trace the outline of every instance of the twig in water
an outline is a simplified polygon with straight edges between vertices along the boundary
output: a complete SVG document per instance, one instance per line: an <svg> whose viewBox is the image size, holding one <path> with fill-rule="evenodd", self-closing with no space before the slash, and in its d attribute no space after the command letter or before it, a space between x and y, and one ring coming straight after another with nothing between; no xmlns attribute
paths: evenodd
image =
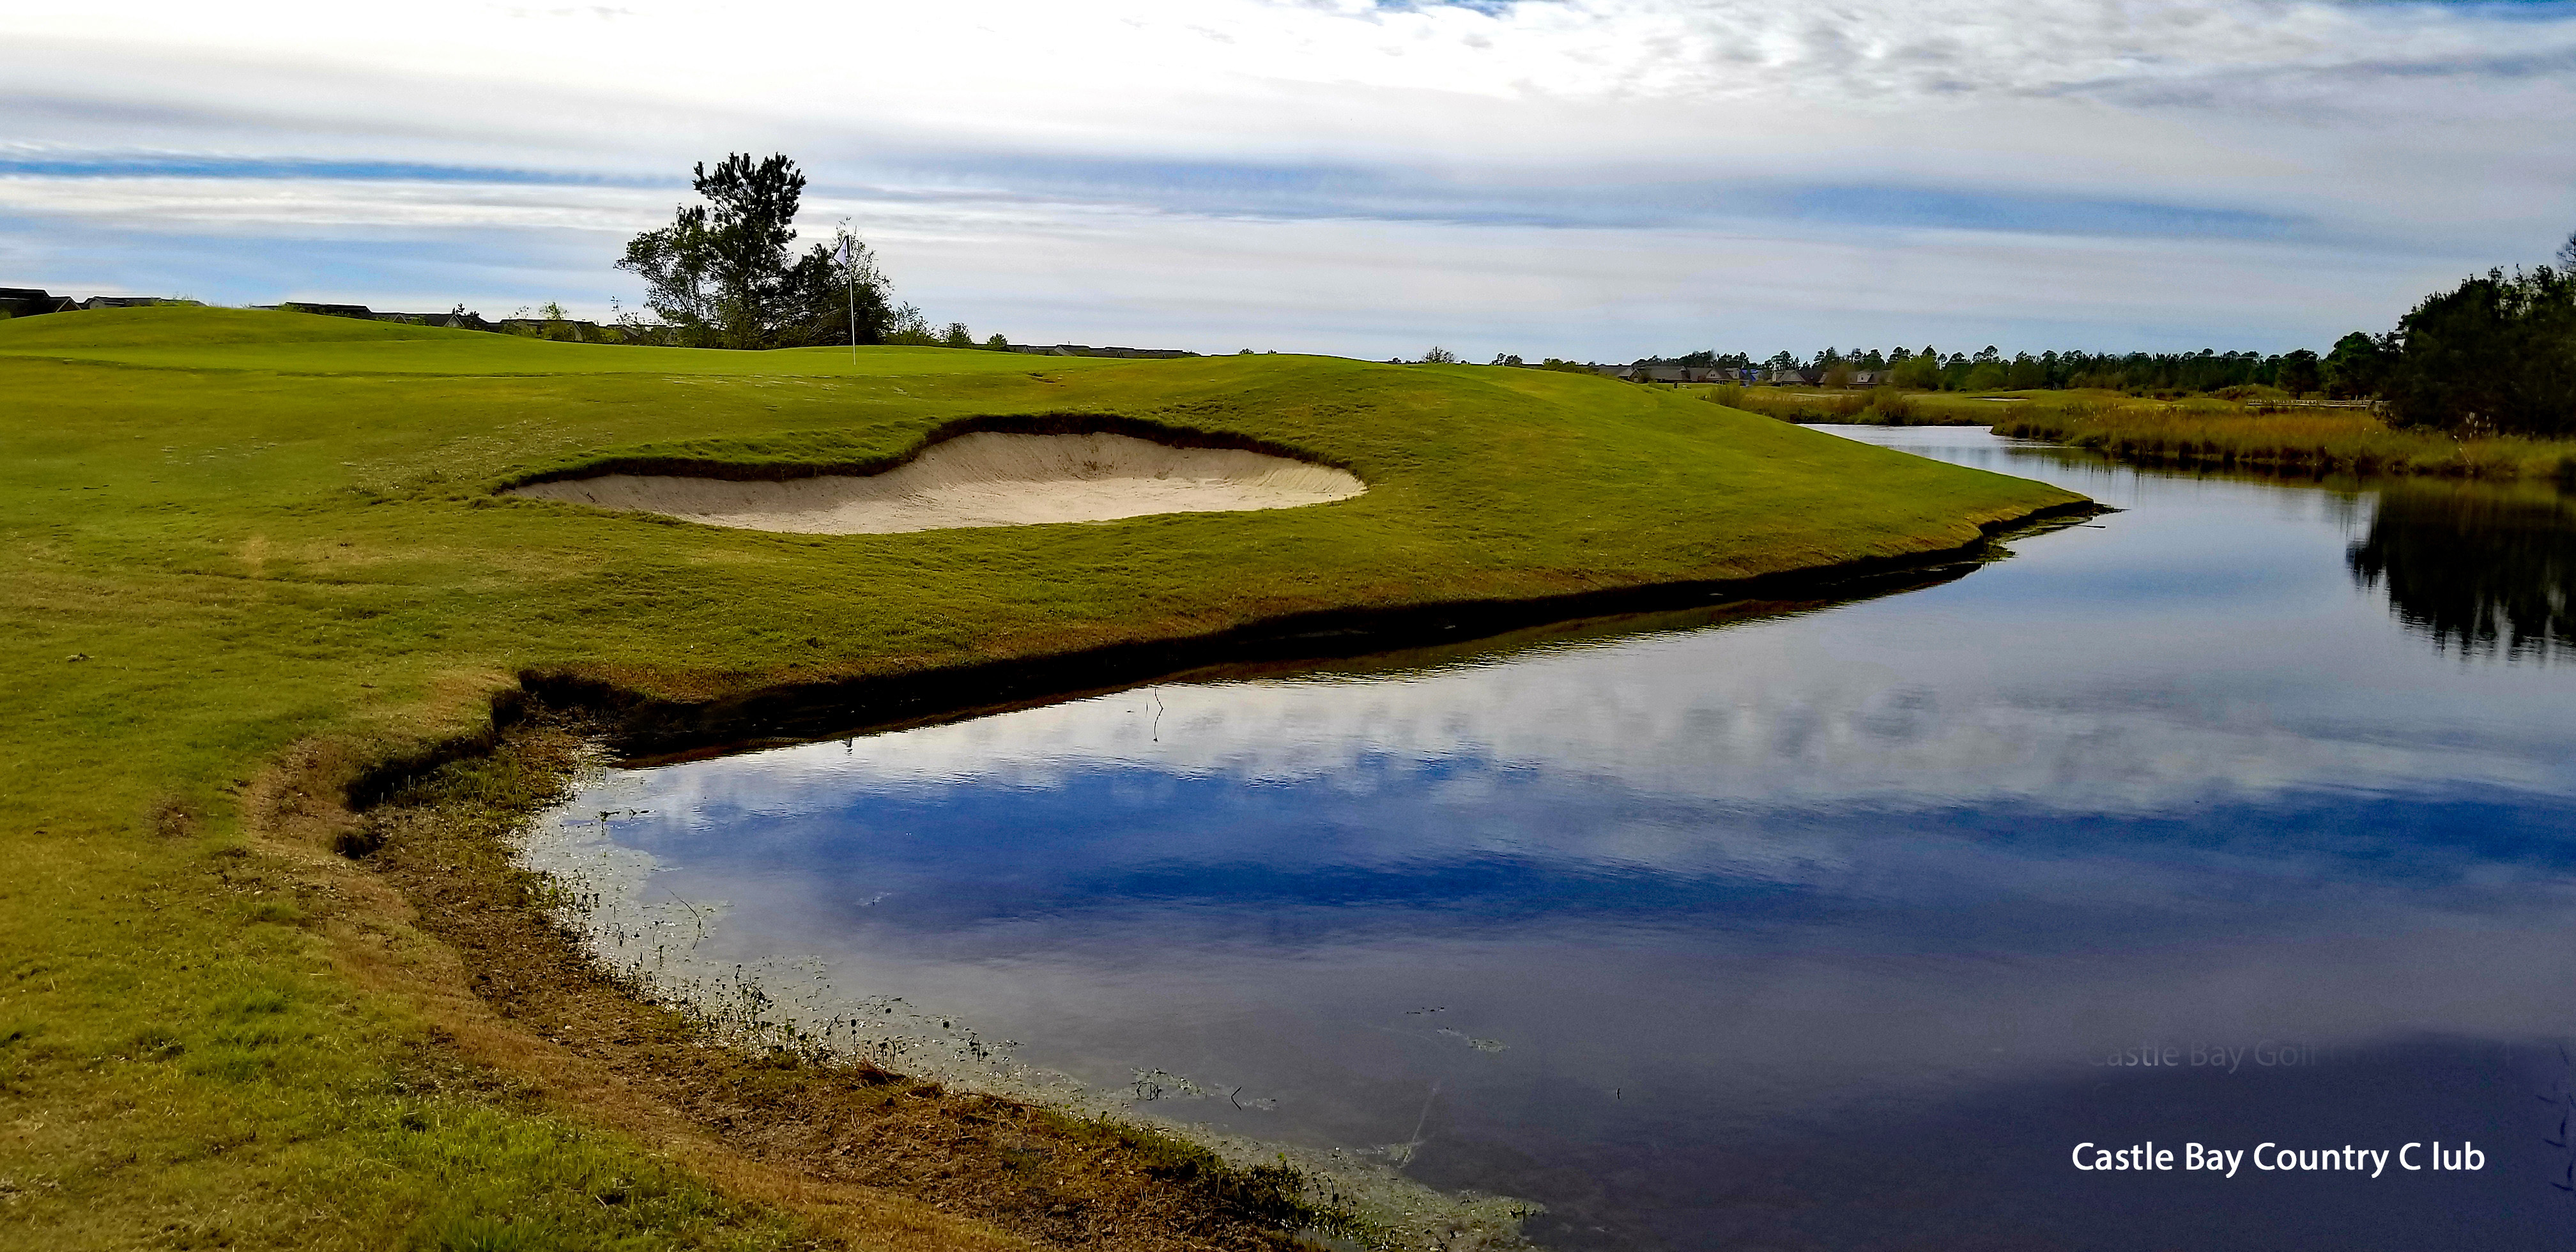
<svg viewBox="0 0 2576 1252"><path fill-rule="evenodd" d="M696 942L702 942L704 937L704 922L703 915L691 904L666 885L666 894L669 894L691 912L697 923L698 930ZM692 947L696 946L694 941Z"/></svg>
<svg viewBox="0 0 2576 1252"><path fill-rule="evenodd" d="M1436 1097L1441 1084L1436 1079L1427 1095L1425 1103L1417 1119L1417 1124L1407 1142L1407 1149L1418 1148L1424 1141L1422 1137L1422 1130L1427 1121L1428 1111ZM1398 1165L1399 1171L1410 1163L1412 1152L1408 1151L1406 1160Z"/></svg>

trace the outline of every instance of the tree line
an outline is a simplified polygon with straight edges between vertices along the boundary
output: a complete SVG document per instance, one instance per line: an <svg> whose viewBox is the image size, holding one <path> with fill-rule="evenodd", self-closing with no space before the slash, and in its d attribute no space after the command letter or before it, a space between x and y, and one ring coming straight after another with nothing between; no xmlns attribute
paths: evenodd
<svg viewBox="0 0 2576 1252"><path fill-rule="evenodd" d="M1965 391L2101 388L2143 394L2199 393L2260 385L2295 394L2369 400L2392 425L2441 428L2463 434L2576 435L2576 235L2571 235L2552 265L2470 277L2454 290L2429 295L2386 333L2351 332L2326 351L2157 353L2023 352L2006 359L1994 345L1972 353L1902 348L1846 352L1830 346L1806 358L1784 350L1758 362L1745 353L1701 352L1639 359L1636 365L1797 371L1832 385L1883 370L1890 386Z"/></svg>
<svg viewBox="0 0 2576 1252"><path fill-rule="evenodd" d="M1919 389L1965 391L2094 388L2142 392L2199 392L2239 386L2266 386L2300 394L2326 388L2319 354L2304 349L2277 354L2207 350L2194 353L2097 353L2078 351L2023 352L2007 358L1992 344L1976 351L1944 353L1929 345L1919 350L1903 348L1844 351L1830 346L1806 358L1785 350L1758 361L1746 354L1709 351L1641 359L1636 365L1773 370L1813 374L1827 384L1847 383L1862 373L1882 374L1889 385Z"/></svg>

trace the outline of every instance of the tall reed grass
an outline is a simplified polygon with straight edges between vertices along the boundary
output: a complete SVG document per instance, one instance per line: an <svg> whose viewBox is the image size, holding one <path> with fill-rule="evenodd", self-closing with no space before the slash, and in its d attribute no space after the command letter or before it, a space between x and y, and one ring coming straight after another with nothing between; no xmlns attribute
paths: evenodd
<svg viewBox="0 0 2576 1252"><path fill-rule="evenodd" d="M1710 402L1791 422L1908 425L1990 425L1998 435L2048 440L2150 464L2200 464L2275 472L2320 474L2334 472L2503 479L2554 479L2576 490L2576 440L2546 440L2507 436L2462 438L2440 431L2391 427L2366 408L2302 401L2269 388L2239 388L2227 393L2156 400L2102 391L2037 391L2003 397L1874 389L1866 392L1823 392L1728 385L1703 392Z"/></svg>
<svg viewBox="0 0 2576 1252"><path fill-rule="evenodd" d="M1995 434L2054 441L2144 463L2202 464L2298 473L2341 472L2487 478L2556 478L2576 487L2576 441L2496 437L2462 439L2443 432L2390 427L2369 411L2355 408L2292 407L2203 397L2171 402L2082 399L2059 404L2016 405L1992 420Z"/></svg>
<svg viewBox="0 0 2576 1252"><path fill-rule="evenodd" d="M1914 424L1964 424L1984 421L1982 415L1932 413L1917 405L1913 397L1892 387L1878 387L1865 392L1815 393L1774 388L1720 385L1703 394L1714 403L1791 422L1814 422L1903 425Z"/></svg>

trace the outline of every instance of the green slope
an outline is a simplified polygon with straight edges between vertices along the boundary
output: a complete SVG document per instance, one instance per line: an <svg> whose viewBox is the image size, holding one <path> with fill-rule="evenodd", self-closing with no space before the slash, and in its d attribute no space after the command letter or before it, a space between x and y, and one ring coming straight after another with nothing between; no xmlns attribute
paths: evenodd
<svg viewBox="0 0 2576 1252"><path fill-rule="evenodd" d="M297 873L243 847L242 798L291 747L323 743L357 763L475 728L489 696L524 666L584 671L646 692L684 696L1198 633L1300 610L1542 595L1774 572L1957 547L1991 524L2075 499L2053 488L1866 447L1668 392L1550 372L1268 356L1134 362L923 349L743 353L570 345L287 314L144 308L0 321L0 623L10 641L0 805L12 867L0 890L0 1232L44 1230L47 1246L384 1246L477 1211L538 1213L575 1246L790 1242L785 1221L729 1201L628 1140L482 1092L420 1094L415 1072L437 1054L418 1018L341 972L347 934L376 925L359 901L278 898ZM777 536L493 495L496 485L537 470L624 455L837 461L896 455L960 416L1094 412L1255 436L1349 465L1371 484L1358 499L1302 509L879 536ZM592 1176L655 1179L655 1204L588 1204L576 1183Z"/></svg>

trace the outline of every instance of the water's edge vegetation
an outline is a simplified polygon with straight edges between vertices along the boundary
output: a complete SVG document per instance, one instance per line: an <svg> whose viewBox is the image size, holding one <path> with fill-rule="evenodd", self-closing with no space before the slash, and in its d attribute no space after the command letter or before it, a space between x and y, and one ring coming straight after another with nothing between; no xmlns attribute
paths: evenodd
<svg viewBox="0 0 2576 1252"><path fill-rule="evenodd" d="M2301 402L2271 395L2211 395L2156 399L2105 391L2022 391L1970 395L1878 389L1832 393L1780 388L1720 387L1707 391L1711 401L1791 422L1903 425L1988 425L2001 435L2052 441L2145 465L2198 465L2257 472L2303 474L2340 473L2494 479L2555 479L2576 487L2576 440L2492 434L2466 436L2432 426L2392 427L2366 404Z"/></svg>

